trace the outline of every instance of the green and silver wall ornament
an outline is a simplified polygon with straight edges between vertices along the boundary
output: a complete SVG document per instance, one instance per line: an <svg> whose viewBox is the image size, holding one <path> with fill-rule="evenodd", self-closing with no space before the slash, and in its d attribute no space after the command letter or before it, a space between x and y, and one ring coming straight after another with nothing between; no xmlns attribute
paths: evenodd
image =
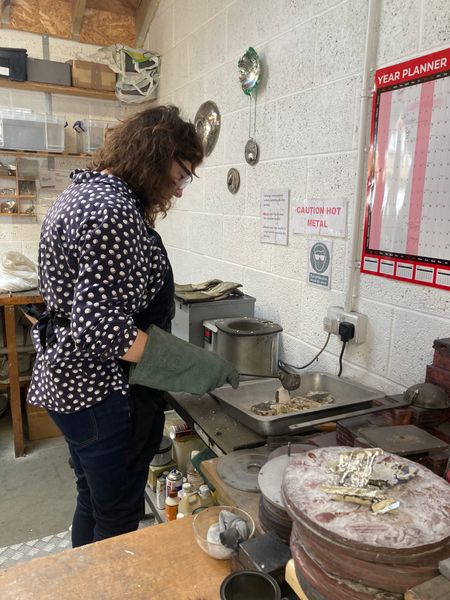
<svg viewBox="0 0 450 600"><path fill-rule="evenodd" d="M245 149L245 159L248 164L253 165L257 164L259 157L259 148L257 143L254 138L256 130L256 92L258 84L260 80L261 72L261 65L259 57L254 48L250 47L242 56L238 61L239 79L243 92L250 97L249 122L249 139L246 144Z"/></svg>

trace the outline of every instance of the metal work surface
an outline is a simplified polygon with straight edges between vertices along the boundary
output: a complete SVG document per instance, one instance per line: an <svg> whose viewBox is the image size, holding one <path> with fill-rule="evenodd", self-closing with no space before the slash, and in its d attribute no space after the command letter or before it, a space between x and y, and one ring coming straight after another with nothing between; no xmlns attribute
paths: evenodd
<svg viewBox="0 0 450 600"><path fill-rule="evenodd" d="M208 394L200 397L185 393L173 393L167 393L167 400L181 417L192 426L196 424L195 429L205 442L205 436L225 454L244 448L255 448L266 444L266 439L238 422L231 416L227 412L214 397ZM211 447L210 443L206 444Z"/></svg>
<svg viewBox="0 0 450 600"><path fill-rule="evenodd" d="M300 388L291 395L304 395L311 391L322 391L329 392L334 398L334 404L327 404L320 408L306 409L302 411L272 416L263 416L255 414L251 409L253 405L268 401L274 401L276 391L280 386L279 381L270 380L242 382L238 389L234 391L230 386L225 386L214 391L212 395L218 399L226 411L236 419L262 436L290 433L297 424L302 424L307 427L312 425L312 421L321 417L330 420L337 417L350 416L353 410L368 409L372 408L372 400L379 398L382 393L367 387L328 374L312 372L302 375Z"/></svg>

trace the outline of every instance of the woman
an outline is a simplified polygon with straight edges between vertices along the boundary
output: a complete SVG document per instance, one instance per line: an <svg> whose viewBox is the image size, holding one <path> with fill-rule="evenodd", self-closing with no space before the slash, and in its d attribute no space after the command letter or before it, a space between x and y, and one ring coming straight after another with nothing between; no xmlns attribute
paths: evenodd
<svg viewBox="0 0 450 600"><path fill-rule="evenodd" d="M155 380L159 389L190 388L189 383L177 381L177 369L185 356L190 366L183 370L190 372L202 391L218 386L227 380L237 385L236 373L232 367L211 353L193 347L167 333L173 313L173 276L164 246L153 228L156 216L168 212L173 196L180 198L203 158L202 146L192 124L181 120L178 108L161 106L140 112L111 130L89 169L72 173L72 184L59 196L49 211L42 226L39 253L39 285L47 310L33 328L32 335L37 354L27 400L31 404L46 408L68 442L77 480L78 498L72 526L72 543L74 547L135 530L142 515L144 491L149 463L161 440L164 421L162 392L150 388ZM140 362L135 385L128 386L128 365ZM143 383L149 387L140 386L139 372L144 372Z"/></svg>

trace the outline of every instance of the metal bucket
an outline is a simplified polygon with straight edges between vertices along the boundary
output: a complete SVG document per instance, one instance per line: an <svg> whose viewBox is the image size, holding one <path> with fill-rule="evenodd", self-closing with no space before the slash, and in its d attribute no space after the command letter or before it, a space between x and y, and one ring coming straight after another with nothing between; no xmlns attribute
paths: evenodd
<svg viewBox="0 0 450 600"><path fill-rule="evenodd" d="M239 317L216 320L215 324L217 328L217 342L216 351L218 355L232 363L240 373L248 375L261 376L275 375L278 371L279 334L282 330L281 326L271 321L250 317Z"/></svg>
<svg viewBox="0 0 450 600"><path fill-rule="evenodd" d="M280 588L275 580L268 574L257 571L242 570L231 573L221 584L220 595L221 600L240 600L244 598L247 600L280 600L281 596Z"/></svg>

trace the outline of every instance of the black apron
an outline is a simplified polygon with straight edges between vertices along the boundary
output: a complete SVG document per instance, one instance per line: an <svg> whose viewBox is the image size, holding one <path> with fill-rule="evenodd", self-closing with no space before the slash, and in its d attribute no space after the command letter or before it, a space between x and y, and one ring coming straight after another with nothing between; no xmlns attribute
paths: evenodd
<svg viewBox="0 0 450 600"><path fill-rule="evenodd" d="M146 469L158 449L163 435L165 399L162 391L138 385L130 385L129 401L131 422L127 459L129 468L134 471ZM153 324L169 332L171 331L171 321L175 313L173 272L167 257L167 252L158 233L149 227L147 227L149 234L155 237L158 245L167 260L168 268L163 285L147 307L133 317L135 325L144 332ZM131 365L125 361L120 361L122 368L128 376Z"/></svg>

